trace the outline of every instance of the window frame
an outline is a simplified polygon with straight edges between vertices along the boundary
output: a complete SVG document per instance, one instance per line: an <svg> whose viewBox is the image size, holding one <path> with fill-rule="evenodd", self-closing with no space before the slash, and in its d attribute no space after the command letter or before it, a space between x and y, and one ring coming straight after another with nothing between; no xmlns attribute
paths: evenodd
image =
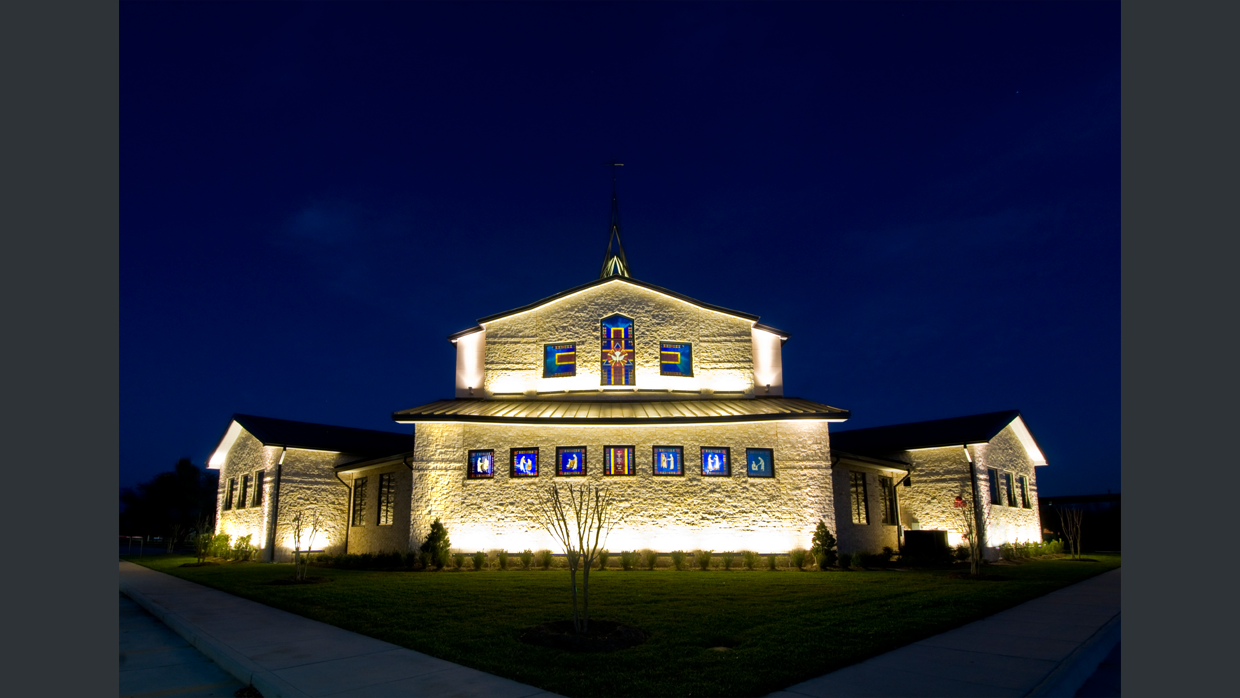
<svg viewBox="0 0 1240 698"><path fill-rule="evenodd" d="M998 470L994 468L987 468L987 472L989 503L992 505L1002 505L1001 496L999 489L999 485Z"/></svg>
<svg viewBox="0 0 1240 698"><path fill-rule="evenodd" d="M263 492L265 481L265 470L255 470L253 478L254 480L254 490L250 506L255 507L260 507L263 503Z"/></svg>
<svg viewBox="0 0 1240 698"><path fill-rule="evenodd" d="M636 386L636 319L621 313L613 313L602 318L598 322L600 346L600 385L606 387L625 387ZM614 349L615 338L608 335L604 336L604 323L618 317L628 321L631 336L626 340L621 336L623 351L631 352L630 364L625 374L625 380L621 383L608 382L607 380L611 373L607 364L606 357L609 350Z"/></svg>
<svg viewBox="0 0 1240 698"><path fill-rule="evenodd" d="M510 478L523 479L535 479L539 477L540 473L540 460L538 447L520 447L516 448L510 448L509 471ZM518 454L527 455L531 455L531 451L534 459L533 467L534 471L532 474L525 474L517 472L515 468L516 459Z"/></svg>
<svg viewBox="0 0 1240 698"><path fill-rule="evenodd" d="M620 477L635 476L637 472L636 451L634 445L603 445L603 477ZM613 453L613 449L627 449L630 461L627 473L608 472L614 469L614 465L611 461Z"/></svg>
<svg viewBox="0 0 1240 698"><path fill-rule="evenodd" d="M1029 494L1029 481L1027 476L1021 475L1018 479L1020 490L1021 508L1030 509L1032 508L1031 501Z"/></svg>
<svg viewBox="0 0 1240 698"><path fill-rule="evenodd" d="M355 477L353 481L353 491L351 495L351 527L365 526L367 501L368 476Z"/></svg>
<svg viewBox="0 0 1240 698"><path fill-rule="evenodd" d="M745 471L748 478L759 479L773 479L775 476L775 467L774 448L746 448ZM750 452L765 452L769 457L769 464L770 474L765 475L761 474L754 474L750 467Z"/></svg>
<svg viewBox="0 0 1240 698"><path fill-rule="evenodd" d="M652 456L651 463L651 468L652 476L659 477L684 477L685 471L684 446L657 445L653 445L651 452ZM660 452L676 452L679 456L679 465L678 472L671 473L667 472L659 472L656 465L658 461L658 456Z"/></svg>
<svg viewBox="0 0 1240 698"><path fill-rule="evenodd" d="M240 482L237 500L237 509L245 509L247 502L247 495L250 494L249 489L251 476L249 473L245 473L240 476Z"/></svg>
<svg viewBox="0 0 1240 698"><path fill-rule="evenodd" d="M588 446L571 446L565 447L557 446L554 473L555 477L586 477L588 474ZM582 460L580 473L564 473L561 468L562 460L562 454L566 452L580 452Z"/></svg>
<svg viewBox="0 0 1240 698"><path fill-rule="evenodd" d="M495 460L494 449L471 449L467 451L466 480L489 480L495 478ZM475 456L481 454L490 454L490 470L489 474L479 474L475 467Z"/></svg>
<svg viewBox="0 0 1240 698"><path fill-rule="evenodd" d="M849 470L849 490L851 522L855 525L869 525L870 521L868 501L868 485L865 471Z"/></svg>
<svg viewBox="0 0 1240 698"><path fill-rule="evenodd" d="M693 343L685 341L660 341L659 349L660 367L660 376L677 377L694 377L693 362ZM663 354L667 345L674 345L673 350L678 351L682 351L682 347L687 349L689 357L688 368L688 372L684 373L677 371L668 371L664 369L665 364L662 360Z"/></svg>
<svg viewBox="0 0 1240 698"><path fill-rule="evenodd" d="M1003 480L1006 491L1006 505L1013 508L1017 508L1016 492L1015 494L1013 483L1013 473L1004 470L1003 476Z"/></svg>
<svg viewBox="0 0 1240 698"><path fill-rule="evenodd" d="M880 491L880 504L882 524L887 525L899 525L899 515L895 481L893 476L879 475L878 479Z"/></svg>
<svg viewBox="0 0 1240 698"><path fill-rule="evenodd" d="M578 364L577 357L577 342L553 342L543 344L543 378L552 378L575 377L577 374L576 368ZM548 353L554 348L564 348L566 347L572 347L574 358L573 367L571 372L557 373L548 373Z"/></svg>
<svg viewBox="0 0 1240 698"><path fill-rule="evenodd" d="M701 466L701 477L732 477L730 447L700 446ZM706 470L706 456L709 449L711 452L719 451L723 452L725 470L721 473L708 473Z"/></svg>
<svg viewBox="0 0 1240 698"><path fill-rule="evenodd" d="M393 525L395 521L395 491L396 487L395 478L396 472L379 473L377 511L376 526L383 526Z"/></svg>
<svg viewBox="0 0 1240 698"><path fill-rule="evenodd" d="M228 478L225 490L225 496L222 508L225 511L233 509L234 498L236 483L236 477Z"/></svg>

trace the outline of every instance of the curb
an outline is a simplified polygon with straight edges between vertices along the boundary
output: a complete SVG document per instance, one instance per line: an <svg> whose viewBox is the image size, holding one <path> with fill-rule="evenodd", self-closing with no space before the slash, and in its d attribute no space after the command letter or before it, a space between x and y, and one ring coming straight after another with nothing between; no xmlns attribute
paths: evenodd
<svg viewBox="0 0 1240 698"><path fill-rule="evenodd" d="M1041 698L1071 698L1098 668L1101 663L1120 640L1120 615L1117 614L1067 657L1025 696Z"/></svg>
<svg viewBox="0 0 1240 698"><path fill-rule="evenodd" d="M119 590L161 621L203 654L241 682L254 687L266 698L309 698L306 694L240 655L234 652L211 636L202 632L195 626L140 592L128 587L122 579Z"/></svg>

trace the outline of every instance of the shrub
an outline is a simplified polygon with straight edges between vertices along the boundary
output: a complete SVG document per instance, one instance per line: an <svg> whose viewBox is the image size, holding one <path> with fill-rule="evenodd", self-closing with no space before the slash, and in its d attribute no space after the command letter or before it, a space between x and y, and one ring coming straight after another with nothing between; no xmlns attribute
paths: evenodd
<svg viewBox="0 0 1240 698"><path fill-rule="evenodd" d="M228 558L230 551L230 535L221 533L214 536L212 540L210 548L211 556L219 558Z"/></svg>
<svg viewBox="0 0 1240 698"><path fill-rule="evenodd" d="M955 547L954 552L954 559L958 562L968 562L971 556L971 550L969 546L965 544L960 544Z"/></svg>
<svg viewBox="0 0 1240 698"><path fill-rule="evenodd" d="M487 556L485 552L481 551L476 551L472 557L473 569L476 571L481 571L487 560Z"/></svg>
<svg viewBox="0 0 1240 698"><path fill-rule="evenodd" d="M495 554L497 554L499 565L500 570L507 570L509 561L509 553L505 550L500 550Z"/></svg>
<svg viewBox="0 0 1240 698"><path fill-rule="evenodd" d="M550 550L539 550L535 555L535 564L542 568L544 570L548 570L552 563L552 554Z"/></svg>
<svg viewBox="0 0 1240 698"><path fill-rule="evenodd" d="M678 571L683 570L685 565L687 556L684 551L672 551L671 556L672 566Z"/></svg>
<svg viewBox="0 0 1240 698"><path fill-rule="evenodd" d="M210 553L214 537L212 533L205 531L194 536L195 551L198 562L203 562Z"/></svg>
<svg viewBox="0 0 1240 698"><path fill-rule="evenodd" d="M885 546L882 548L881 557L883 562L886 563L890 562L895 555L894 549L889 546Z"/></svg>
<svg viewBox="0 0 1240 698"><path fill-rule="evenodd" d="M802 570L805 562L807 551L800 548L796 548L789 552L790 566L798 570Z"/></svg>
<svg viewBox="0 0 1240 698"><path fill-rule="evenodd" d="M630 571L636 567L640 562L640 555L633 551L622 551L619 557L621 569L625 571Z"/></svg>
<svg viewBox="0 0 1240 698"><path fill-rule="evenodd" d="M725 552L720 555L723 568L725 571L730 570L735 558L735 553L729 552Z"/></svg>
<svg viewBox="0 0 1240 698"><path fill-rule="evenodd" d="M640 554L644 565L647 570L654 570L657 562L658 556L656 552L649 549L643 549Z"/></svg>
<svg viewBox="0 0 1240 698"><path fill-rule="evenodd" d="M751 571L755 570L760 556L755 551L742 551L741 555L744 568Z"/></svg>
<svg viewBox="0 0 1240 698"><path fill-rule="evenodd" d="M599 563L599 570L603 570L607 568L607 565L610 554L608 550L600 550L597 555Z"/></svg>
<svg viewBox="0 0 1240 698"><path fill-rule="evenodd" d="M819 568L824 570L835 565L837 556L836 545L837 541L826 526L824 521L820 520L813 535L811 551Z"/></svg>
<svg viewBox="0 0 1240 698"><path fill-rule="evenodd" d="M425 540L419 549L430 553L431 563L437 569L442 569L448 562L450 550L450 542L446 528L436 517Z"/></svg>
<svg viewBox="0 0 1240 698"><path fill-rule="evenodd" d="M852 557L852 568L855 569L860 570L864 569L864 560L865 556L859 553L855 553Z"/></svg>
<svg viewBox="0 0 1240 698"><path fill-rule="evenodd" d="M232 556L234 560L247 561L251 558L254 549L251 543L252 533L238 538L232 550Z"/></svg>
<svg viewBox="0 0 1240 698"><path fill-rule="evenodd" d="M455 569L459 570L463 568L467 557L466 553L460 552L452 553L452 561Z"/></svg>
<svg viewBox="0 0 1240 698"><path fill-rule="evenodd" d="M852 559L852 555L848 553L838 553L838 565L841 570L847 570L851 565Z"/></svg>
<svg viewBox="0 0 1240 698"><path fill-rule="evenodd" d="M528 548L520 553L518 557L520 561L521 569L524 570L529 570L533 561L534 555Z"/></svg>
<svg viewBox="0 0 1240 698"><path fill-rule="evenodd" d="M693 554L695 563L703 572L709 569L713 550L695 550ZM678 566L677 569L681 569Z"/></svg>
<svg viewBox="0 0 1240 698"><path fill-rule="evenodd" d="M766 560L767 566L768 571L775 571L777 568L777 556L772 554L767 556Z"/></svg>

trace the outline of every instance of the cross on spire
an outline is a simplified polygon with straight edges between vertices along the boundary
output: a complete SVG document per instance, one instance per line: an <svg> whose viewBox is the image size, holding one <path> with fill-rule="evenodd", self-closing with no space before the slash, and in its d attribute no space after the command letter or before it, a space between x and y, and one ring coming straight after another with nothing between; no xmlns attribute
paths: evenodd
<svg viewBox="0 0 1240 698"><path fill-rule="evenodd" d="M616 185L616 167L624 165L614 160L607 165L612 166L613 176L613 191L611 211L610 234L605 253L603 264L599 279L611 276L631 277L627 261L620 237L620 223ZM613 253L613 241L617 250Z"/></svg>

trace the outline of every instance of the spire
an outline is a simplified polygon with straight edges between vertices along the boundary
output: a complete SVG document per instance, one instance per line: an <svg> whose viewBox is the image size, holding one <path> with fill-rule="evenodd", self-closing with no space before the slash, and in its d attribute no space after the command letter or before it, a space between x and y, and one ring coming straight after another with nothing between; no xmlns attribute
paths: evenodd
<svg viewBox="0 0 1240 698"><path fill-rule="evenodd" d="M616 185L616 167L624 165L613 160L610 164L613 171L613 191L611 211L610 236L605 253L603 264L599 279L611 276L631 277L629 268L620 237L620 223ZM613 241L617 250L613 253Z"/></svg>

